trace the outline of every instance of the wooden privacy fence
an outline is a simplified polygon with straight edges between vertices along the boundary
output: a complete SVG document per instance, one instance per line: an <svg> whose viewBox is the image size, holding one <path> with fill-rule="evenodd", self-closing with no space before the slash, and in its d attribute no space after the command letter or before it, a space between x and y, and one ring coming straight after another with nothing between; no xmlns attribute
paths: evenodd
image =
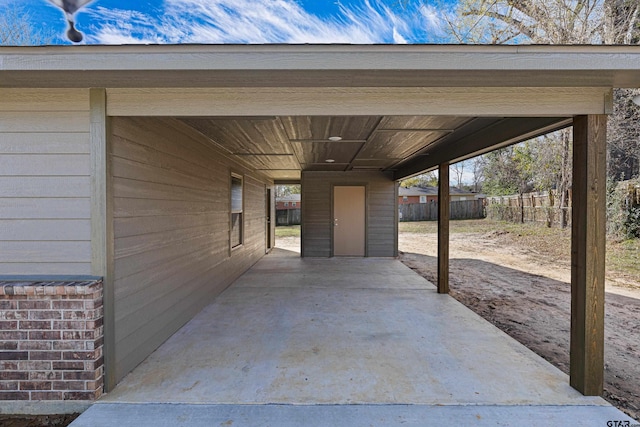
<svg viewBox="0 0 640 427"><path fill-rule="evenodd" d="M489 219L516 222L531 222L544 224L549 227L553 226L557 227L562 225L567 226L571 226L571 195L569 191L567 203L569 207L559 208L559 198L556 192L541 192L525 193L521 195L498 196L488 197L486 200L486 214Z"/></svg>
<svg viewBox="0 0 640 427"><path fill-rule="evenodd" d="M283 209L281 210L276 210L276 226L280 226L299 225L301 224L301 209Z"/></svg>
<svg viewBox="0 0 640 427"><path fill-rule="evenodd" d="M624 198L624 205L628 210L636 207L640 207L640 179L635 183L631 181L622 182L620 185L626 185L626 195Z"/></svg>
<svg viewBox="0 0 640 427"><path fill-rule="evenodd" d="M399 220L404 222L413 221L434 221L438 219L438 202L423 203L405 204L399 205ZM467 200L463 201L454 201L450 202L450 219L456 220L469 219L480 219L485 218L485 214L483 200Z"/></svg>

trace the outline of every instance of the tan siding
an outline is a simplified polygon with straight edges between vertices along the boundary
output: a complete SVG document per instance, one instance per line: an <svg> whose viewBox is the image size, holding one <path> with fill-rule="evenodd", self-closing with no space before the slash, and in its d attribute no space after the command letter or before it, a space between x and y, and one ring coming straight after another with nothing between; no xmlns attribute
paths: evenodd
<svg viewBox="0 0 640 427"><path fill-rule="evenodd" d="M140 362L265 253L265 179L226 158L202 137L183 124L174 120L143 118L114 118L112 124L112 151L114 207L115 264L116 378L120 379ZM244 176L244 245L230 252L229 233L230 175L232 171Z"/></svg>
<svg viewBox="0 0 640 427"><path fill-rule="evenodd" d="M7 176L52 176L83 175L88 176L90 173L89 154L4 154L0 156L0 174Z"/></svg>
<svg viewBox="0 0 640 427"><path fill-rule="evenodd" d="M7 220L3 219L0 223L0 233L6 241L62 241L66 240L75 241L82 241L90 232L90 221L87 219L33 219Z"/></svg>
<svg viewBox="0 0 640 427"><path fill-rule="evenodd" d="M87 90L83 89L32 89L22 88L12 89L6 88L0 90L0 111L27 111L31 112L40 111L49 112L53 111L78 112L84 112L88 111L88 100L89 94Z"/></svg>
<svg viewBox="0 0 640 427"><path fill-rule="evenodd" d="M90 255L90 242L86 241L0 241L0 251L3 263L24 263L24 260L37 260L44 263L79 263L88 262ZM88 274L89 268L77 273L78 274Z"/></svg>
<svg viewBox="0 0 640 427"><path fill-rule="evenodd" d="M65 132L55 133L29 133L8 132L4 133L0 133L0 154L89 154L89 145L87 141L87 137L85 133L70 133Z"/></svg>
<svg viewBox="0 0 640 427"><path fill-rule="evenodd" d="M382 173L374 172L303 172L302 182L303 188L302 212L304 220L302 236L303 253L304 257L331 257L332 229L331 194L332 185L367 185L367 191L367 256L392 257L397 255L397 224L396 217L397 201L395 187L395 182Z"/></svg>
<svg viewBox="0 0 640 427"><path fill-rule="evenodd" d="M91 275L90 266L87 262L70 262L62 261L48 262L40 260L36 263L32 262L19 263L21 262L0 262L0 269L3 275L16 276L30 276L34 275L43 276L59 275L66 276L73 272L72 275Z"/></svg>
<svg viewBox="0 0 640 427"><path fill-rule="evenodd" d="M47 177L35 176L0 176L0 198L23 198L27 197L60 198L86 198L88 208L90 193L90 178L87 176L51 176ZM70 208L69 215L74 214Z"/></svg>
<svg viewBox="0 0 640 427"><path fill-rule="evenodd" d="M182 116L225 116L259 115L274 116L309 115L352 115L356 110L359 115L447 115L472 116L482 115L495 116L561 116L577 114L602 114L605 109L604 97L611 89L607 87L497 87L493 85L485 87L427 87L420 85L405 88L395 84L390 87L378 87L380 74L376 73L376 79L360 87L231 87L209 88L116 88L108 90L109 102L108 115L133 116L142 114L152 116L169 116L174 115L178 104Z"/></svg>
<svg viewBox="0 0 640 427"><path fill-rule="evenodd" d="M89 112L66 112L54 111L40 112L22 111L20 112L2 112L3 120L0 124L0 132L48 133L69 132L77 132L81 133L88 132L89 124Z"/></svg>
<svg viewBox="0 0 640 427"><path fill-rule="evenodd" d="M91 249L90 208L89 107L87 90L47 89L0 89L0 274L21 275L59 275L90 274Z"/></svg>
<svg viewBox="0 0 640 427"><path fill-rule="evenodd" d="M397 256L397 203L396 186L395 182L387 180L382 174L380 176L369 181L368 204L368 255L373 257L378 256L386 257L391 256Z"/></svg>
<svg viewBox="0 0 640 427"><path fill-rule="evenodd" d="M87 219L90 215L90 209L88 204L86 198L12 198L6 197L0 199L0 218L9 220L14 219Z"/></svg>

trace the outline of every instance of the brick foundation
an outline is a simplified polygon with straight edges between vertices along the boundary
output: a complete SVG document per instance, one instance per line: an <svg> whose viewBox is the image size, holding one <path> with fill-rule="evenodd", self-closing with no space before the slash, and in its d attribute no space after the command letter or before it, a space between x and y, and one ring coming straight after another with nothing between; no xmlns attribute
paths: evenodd
<svg viewBox="0 0 640 427"><path fill-rule="evenodd" d="M101 396L103 388L103 329L102 282L93 280L78 282L0 282L0 400L44 401L79 400L94 400Z"/></svg>

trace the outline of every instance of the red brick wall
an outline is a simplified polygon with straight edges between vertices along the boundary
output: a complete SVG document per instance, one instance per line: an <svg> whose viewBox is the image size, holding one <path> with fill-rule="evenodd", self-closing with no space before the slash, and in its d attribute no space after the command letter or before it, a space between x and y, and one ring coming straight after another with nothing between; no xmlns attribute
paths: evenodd
<svg viewBox="0 0 640 427"><path fill-rule="evenodd" d="M70 282L0 282L0 400L94 400L101 396L103 388L103 326L102 281Z"/></svg>

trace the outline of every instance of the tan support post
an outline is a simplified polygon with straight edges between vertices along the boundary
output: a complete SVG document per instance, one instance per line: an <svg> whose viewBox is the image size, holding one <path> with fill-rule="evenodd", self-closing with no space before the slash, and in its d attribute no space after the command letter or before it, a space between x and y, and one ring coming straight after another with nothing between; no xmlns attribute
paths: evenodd
<svg viewBox="0 0 640 427"><path fill-rule="evenodd" d="M449 293L449 228L450 206L449 173L449 163L444 163L439 165L438 192L438 282L437 287L439 293L445 294Z"/></svg>
<svg viewBox="0 0 640 427"><path fill-rule="evenodd" d="M604 114L574 117L573 134L573 176L571 274L571 332L570 355L570 385L585 395L601 395L603 391L604 361L604 290L606 227L606 127L607 118Z"/></svg>
<svg viewBox="0 0 640 427"><path fill-rule="evenodd" d="M91 88L90 93L90 152L92 166L91 171L91 186L92 190L91 199L92 261L92 274L103 277L104 343L103 347L104 363L104 384L105 392L111 391L115 386L115 321L113 280L114 264L113 202L111 192L111 176L109 150L110 123L106 111L107 103L106 90L101 88Z"/></svg>

